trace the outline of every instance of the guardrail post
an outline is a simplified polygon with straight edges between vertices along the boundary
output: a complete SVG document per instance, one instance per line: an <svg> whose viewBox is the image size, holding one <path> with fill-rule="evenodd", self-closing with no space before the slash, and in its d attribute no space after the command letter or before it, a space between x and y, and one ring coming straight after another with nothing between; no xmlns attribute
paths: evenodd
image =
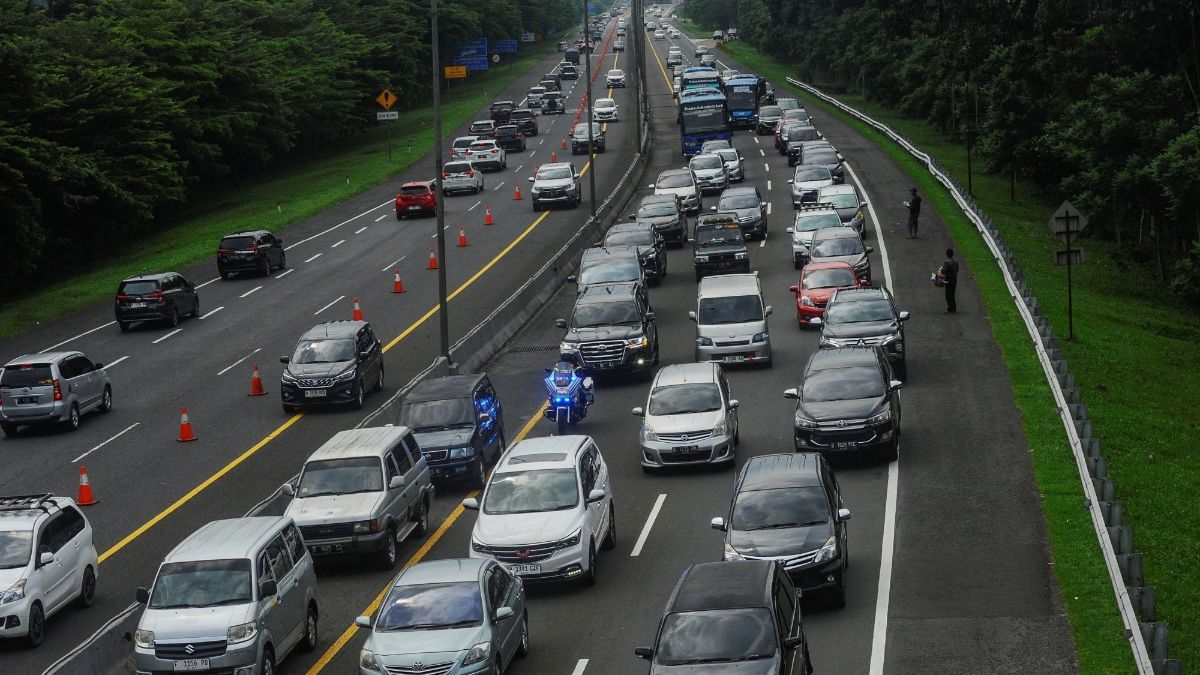
<svg viewBox="0 0 1200 675"><path fill-rule="evenodd" d="M1139 587L1144 585L1144 574L1142 554L1139 551L1126 554L1120 554L1116 556L1118 564L1122 574L1122 577L1128 586L1135 586Z"/></svg>
<svg viewBox="0 0 1200 675"><path fill-rule="evenodd" d="M1133 548L1132 529L1128 526L1121 525L1113 527L1107 527L1107 532L1114 549L1117 554L1129 553L1133 552Z"/></svg>

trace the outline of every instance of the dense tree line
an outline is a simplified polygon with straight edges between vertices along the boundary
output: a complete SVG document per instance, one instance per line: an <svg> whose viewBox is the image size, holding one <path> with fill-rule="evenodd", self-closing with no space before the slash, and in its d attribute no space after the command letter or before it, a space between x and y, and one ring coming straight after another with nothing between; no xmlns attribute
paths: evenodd
<svg viewBox="0 0 1200 675"><path fill-rule="evenodd" d="M1065 194L1088 214L1095 234L1115 240L1134 258L1155 264L1163 280L1200 302L1200 5L1185 0L687 0L689 16L707 28L739 27L742 40L798 69L800 78L857 93L971 141L991 172L1030 179L1049 195Z"/></svg>
<svg viewBox="0 0 1200 675"><path fill-rule="evenodd" d="M0 0L0 252L0 285L9 295L69 266L112 253L120 243L160 227L173 213L219 188L284 163L295 152L334 144L372 124L373 96L388 85L407 106L428 101L430 92L429 0ZM476 38L519 39L522 30L541 33L578 24L580 10L572 0L445 0L439 4L440 42L446 59L456 43Z"/></svg>

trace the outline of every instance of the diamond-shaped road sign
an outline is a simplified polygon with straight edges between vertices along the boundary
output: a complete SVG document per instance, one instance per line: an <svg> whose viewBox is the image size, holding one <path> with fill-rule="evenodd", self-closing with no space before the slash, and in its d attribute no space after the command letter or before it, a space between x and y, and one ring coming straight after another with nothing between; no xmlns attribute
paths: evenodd
<svg viewBox="0 0 1200 675"><path fill-rule="evenodd" d="M386 110L390 110L393 105L397 102L398 98L393 92L388 89L384 89L376 98L377 103Z"/></svg>
<svg viewBox="0 0 1200 675"><path fill-rule="evenodd" d="M1087 228L1088 222L1084 215L1068 201L1064 201L1048 222L1049 230L1065 242L1068 237L1073 238Z"/></svg>

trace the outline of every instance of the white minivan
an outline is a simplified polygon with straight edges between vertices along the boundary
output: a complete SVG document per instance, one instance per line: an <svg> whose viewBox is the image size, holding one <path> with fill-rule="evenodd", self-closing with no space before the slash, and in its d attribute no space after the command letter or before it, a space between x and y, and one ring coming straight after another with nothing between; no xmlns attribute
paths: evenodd
<svg viewBox="0 0 1200 675"><path fill-rule="evenodd" d="M772 312L772 306L764 305L761 287L757 273L746 273L706 276L700 281L697 296L697 310L689 312L689 316L697 325L696 362L711 361L727 364L760 363L769 366L773 357L768 330L767 318Z"/></svg>

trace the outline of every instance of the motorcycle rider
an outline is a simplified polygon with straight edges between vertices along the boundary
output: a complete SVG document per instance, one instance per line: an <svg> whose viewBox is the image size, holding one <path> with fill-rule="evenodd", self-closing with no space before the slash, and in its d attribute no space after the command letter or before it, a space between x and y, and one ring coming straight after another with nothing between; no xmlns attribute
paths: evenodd
<svg viewBox="0 0 1200 675"><path fill-rule="evenodd" d="M580 366L570 361L561 360L551 369L547 369L547 381L555 388L568 388L568 392L571 396L573 406L584 407L590 405L594 400L594 380L585 374Z"/></svg>

